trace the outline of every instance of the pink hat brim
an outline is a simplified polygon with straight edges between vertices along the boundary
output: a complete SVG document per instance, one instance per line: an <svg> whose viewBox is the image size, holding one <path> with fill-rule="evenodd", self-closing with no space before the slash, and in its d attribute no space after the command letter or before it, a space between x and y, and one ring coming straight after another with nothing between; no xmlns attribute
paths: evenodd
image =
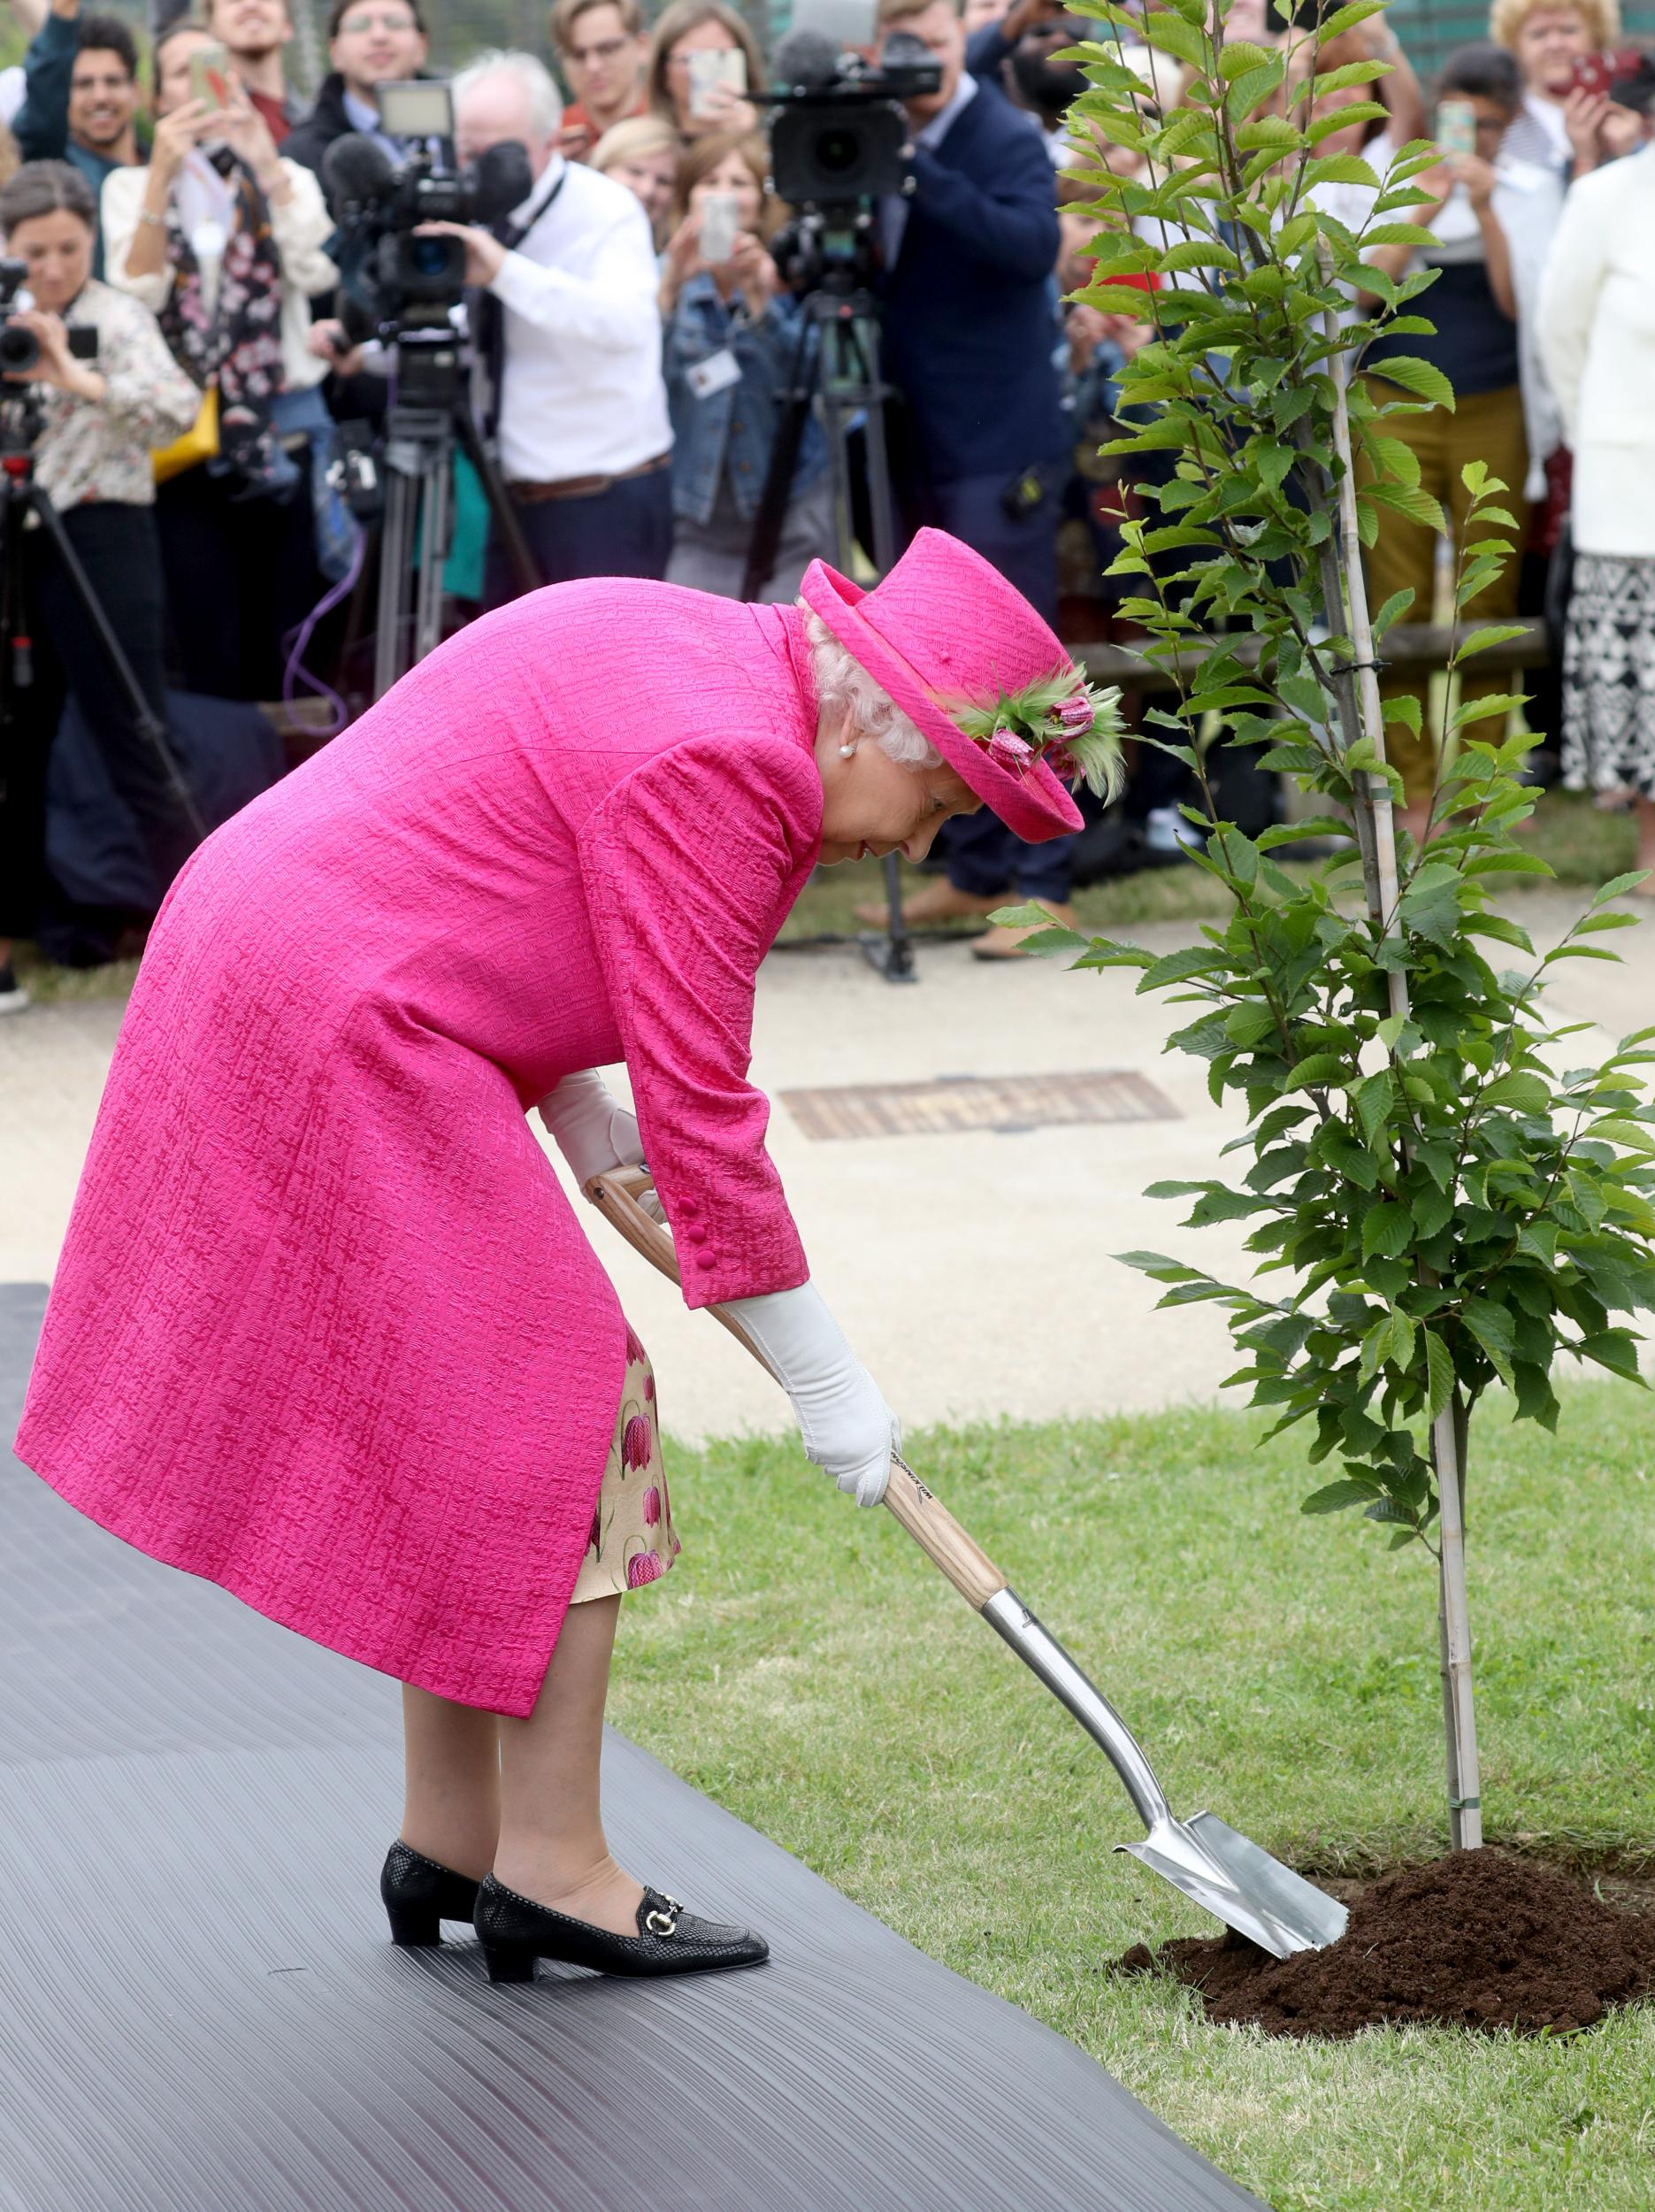
<svg viewBox="0 0 1655 2212"><path fill-rule="evenodd" d="M1040 760L1019 777L992 761L985 748L961 732L939 698L908 661L858 610L865 591L820 559L812 563L801 583L800 595L841 643L1007 827L1026 841L1039 842L1081 829L1084 818L1067 788Z"/></svg>

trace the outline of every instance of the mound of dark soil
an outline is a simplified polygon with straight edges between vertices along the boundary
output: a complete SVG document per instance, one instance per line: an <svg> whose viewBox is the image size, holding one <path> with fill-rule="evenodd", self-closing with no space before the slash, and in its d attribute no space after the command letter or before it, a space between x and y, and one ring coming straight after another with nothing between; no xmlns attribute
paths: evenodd
<svg viewBox="0 0 1655 2212"><path fill-rule="evenodd" d="M1604 1905L1577 1881L1552 1869L1485 1847L1385 1877L1351 1899L1347 1932L1337 1944L1279 1961L1239 1935L1172 1941L1153 1952L1137 1945L1116 1963L1122 1972L1168 1971L1199 1991L1211 2020L1258 2024L1276 2034L1341 2038L1380 2024L1431 2024L1531 2032L1576 2030L1596 2023L1609 2006L1655 1994L1655 1917Z"/></svg>

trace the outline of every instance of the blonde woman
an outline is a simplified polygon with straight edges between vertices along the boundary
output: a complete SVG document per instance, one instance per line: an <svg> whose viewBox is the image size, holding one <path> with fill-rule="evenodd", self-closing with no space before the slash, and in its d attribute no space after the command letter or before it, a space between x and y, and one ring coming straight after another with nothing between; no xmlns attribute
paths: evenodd
<svg viewBox="0 0 1655 2212"><path fill-rule="evenodd" d="M1605 132L1605 122L1614 127L1607 89L1613 69L1605 65L1621 34L1619 0L1492 0L1489 38L1513 56L1523 83L1522 106L1507 132L1502 150L1510 157L1576 174L1587 173L1625 146L1613 145Z"/></svg>
<svg viewBox="0 0 1655 2212"><path fill-rule="evenodd" d="M608 129L589 155L588 166L627 187L643 206L658 252L665 244L677 182L682 142L675 126L657 115L648 114L626 119Z"/></svg>
<svg viewBox="0 0 1655 2212"><path fill-rule="evenodd" d="M768 191L766 144L761 135L726 133L694 142L684 154L674 204L675 226L663 261L661 301L665 336L665 371L673 430L674 544L667 580L738 597L796 363L800 366L801 310L784 285L767 246L781 211ZM789 603L811 561L834 554L834 525L825 437L813 415L805 423L792 476L773 574L758 590L762 599Z"/></svg>

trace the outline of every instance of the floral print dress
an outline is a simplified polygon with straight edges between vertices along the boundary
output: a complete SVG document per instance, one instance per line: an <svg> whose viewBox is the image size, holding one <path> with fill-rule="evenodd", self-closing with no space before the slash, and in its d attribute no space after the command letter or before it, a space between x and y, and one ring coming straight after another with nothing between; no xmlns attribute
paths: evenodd
<svg viewBox="0 0 1655 2212"><path fill-rule="evenodd" d="M654 1374L641 1343L629 1325L626 1333L626 1362L620 1410L585 1554L570 1602L573 1603L624 1593L661 1578L672 1565L681 1548L673 1525L661 1452Z"/></svg>

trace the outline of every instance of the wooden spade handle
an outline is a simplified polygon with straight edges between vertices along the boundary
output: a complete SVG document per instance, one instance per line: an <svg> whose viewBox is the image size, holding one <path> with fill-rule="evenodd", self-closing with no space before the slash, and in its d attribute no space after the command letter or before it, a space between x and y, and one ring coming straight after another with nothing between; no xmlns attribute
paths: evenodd
<svg viewBox="0 0 1655 2212"><path fill-rule="evenodd" d="M893 1454L892 1472L884 1501L897 1520L974 1609L979 1610L1007 1586L1007 1578L900 1455ZM675 1284L681 1280L670 1230L647 1210L643 1202L653 1195L653 1182L646 1168L622 1168L590 1179L584 1193L635 1249ZM726 1308L715 1304L709 1310L762 1365L779 1379Z"/></svg>

